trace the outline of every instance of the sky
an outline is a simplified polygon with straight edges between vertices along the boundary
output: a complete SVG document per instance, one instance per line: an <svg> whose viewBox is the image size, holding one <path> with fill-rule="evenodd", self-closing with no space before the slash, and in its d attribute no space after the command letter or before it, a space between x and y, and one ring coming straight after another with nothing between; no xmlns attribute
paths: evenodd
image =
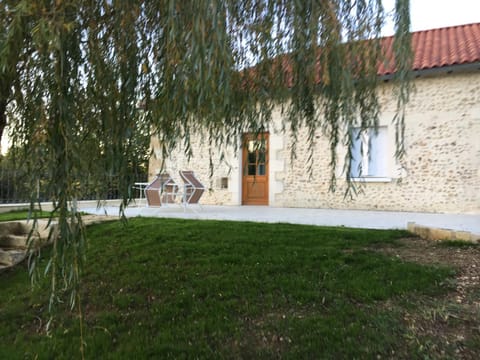
<svg viewBox="0 0 480 360"><path fill-rule="evenodd" d="M464 24L480 22L480 0L410 0L411 24L411 31L416 31ZM395 0L382 0L386 11L390 11L394 9ZM388 36L394 33L392 20L385 27L382 35ZM1 142L1 149L3 153L8 147L8 140L5 135Z"/></svg>
<svg viewBox="0 0 480 360"><path fill-rule="evenodd" d="M480 22L480 0L410 0L411 31L416 31L472 23L476 23ZM395 4L395 0L383 0L385 11L393 10ZM385 28L383 35L393 35L394 31L392 21Z"/></svg>

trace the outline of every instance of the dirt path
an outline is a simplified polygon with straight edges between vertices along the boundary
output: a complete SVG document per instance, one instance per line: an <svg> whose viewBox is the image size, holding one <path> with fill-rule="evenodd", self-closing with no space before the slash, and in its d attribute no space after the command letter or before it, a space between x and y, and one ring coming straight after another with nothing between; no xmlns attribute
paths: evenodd
<svg viewBox="0 0 480 360"><path fill-rule="evenodd" d="M416 311L405 311L404 320L409 331L410 341L416 341L419 348L430 358L441 358L478 359L480 351L480 245L464 246L447 246L441 243L417 238L407 238L401 241L401 247L383 247L377 250L387 255L396 257L406 261L416 262L421 264L450 266L456 270L455 280L449 293L443 297L429 298L423 297L415 301Z"/></svg>

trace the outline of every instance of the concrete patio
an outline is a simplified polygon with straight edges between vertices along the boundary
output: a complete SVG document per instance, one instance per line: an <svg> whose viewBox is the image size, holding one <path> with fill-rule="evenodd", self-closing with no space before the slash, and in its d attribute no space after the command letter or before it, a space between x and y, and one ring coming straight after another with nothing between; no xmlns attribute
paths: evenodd
<svg viewBox="0 0 480 360"><path fill-rule="evenodd" d="M322 209L302 208L280 208L264 206L220 206L208 205L187 207L186 211L179 205L170 205L161 207L150 207L140 206L128 207L125 211L126 217L152 217L194 219L204 219L277 223L285 223L304 224L322 226L342 226L356 228L385 229L407 229L410 222L418 226L434 229L445 229L474 234L476 239L480 237L480 215L460 214L444 214L401 212L371 211ZM85 208L81 210L90 214L119 216L119 208L114 206Z"/></svg>

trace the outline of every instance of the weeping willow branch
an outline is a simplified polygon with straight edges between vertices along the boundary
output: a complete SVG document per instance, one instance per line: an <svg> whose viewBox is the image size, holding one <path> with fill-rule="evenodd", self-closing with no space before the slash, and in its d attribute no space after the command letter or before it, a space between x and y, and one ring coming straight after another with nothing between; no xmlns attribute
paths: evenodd
<svg viewBox="0 0 480 360"><path fill-rule="evenodd" d="M339 144L349 145L353 142L351 127L369 128L378 126L379 103L376 90L378 83L377 66L386 57L378 40L385 18L380 0L301 0L247 0L145 1L8 0L0 2L0 133L7 113L15 145L31 156L41 156L45 166L32 167L33 176L49 178L48 194L55 204L59 215L59 235L54 242L51 271L53 304L65 289L78 292L86 240L80 216L72 206L87 178L99 184L98 197L103 195L101 184L107 175L118 177L118 189L125 207L131 195L128 187L135 178L134 169L138 158L148 155L148 149L138 144L152 135L159 136L165 156L180 142L187 153L192 151L191 142L202 130L208 133L207 141L214 147L236 145L241 134L269 128L275 106L283 108L284 127L293 139L292 157L301 131L306 131L310 151L309 168L313 168L315 133L320 130L327 136L330 146L331 188L335 189L335 170L338 162L336 149ZM403 108L408 99L410 86L408 81L412 55L410 45L408 0L397 0L395 14L396 34L394 58L398 83L398 114L395 120L397 135L397 156L403 155L404 115ZM347 150L345 165L350 166L352 153ZM70 296L72 304L78 296Z"/></svg>

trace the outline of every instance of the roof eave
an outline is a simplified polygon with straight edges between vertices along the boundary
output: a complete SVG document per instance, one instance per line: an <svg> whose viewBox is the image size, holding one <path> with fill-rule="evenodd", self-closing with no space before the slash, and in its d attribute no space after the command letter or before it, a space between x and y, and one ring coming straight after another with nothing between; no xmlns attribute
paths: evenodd
<svg viewBox="0 0 480 360"><path fill-rule="evenodd" d="M480 71L480 61L466 64L457 64L439 67L435 67L426 69L413 70L412 73L415 78L427 76L433 76L442 74L459 73L476 71ZM387 81L394 79L396 73L392 73L379 76L380 80Z"/></svg>

